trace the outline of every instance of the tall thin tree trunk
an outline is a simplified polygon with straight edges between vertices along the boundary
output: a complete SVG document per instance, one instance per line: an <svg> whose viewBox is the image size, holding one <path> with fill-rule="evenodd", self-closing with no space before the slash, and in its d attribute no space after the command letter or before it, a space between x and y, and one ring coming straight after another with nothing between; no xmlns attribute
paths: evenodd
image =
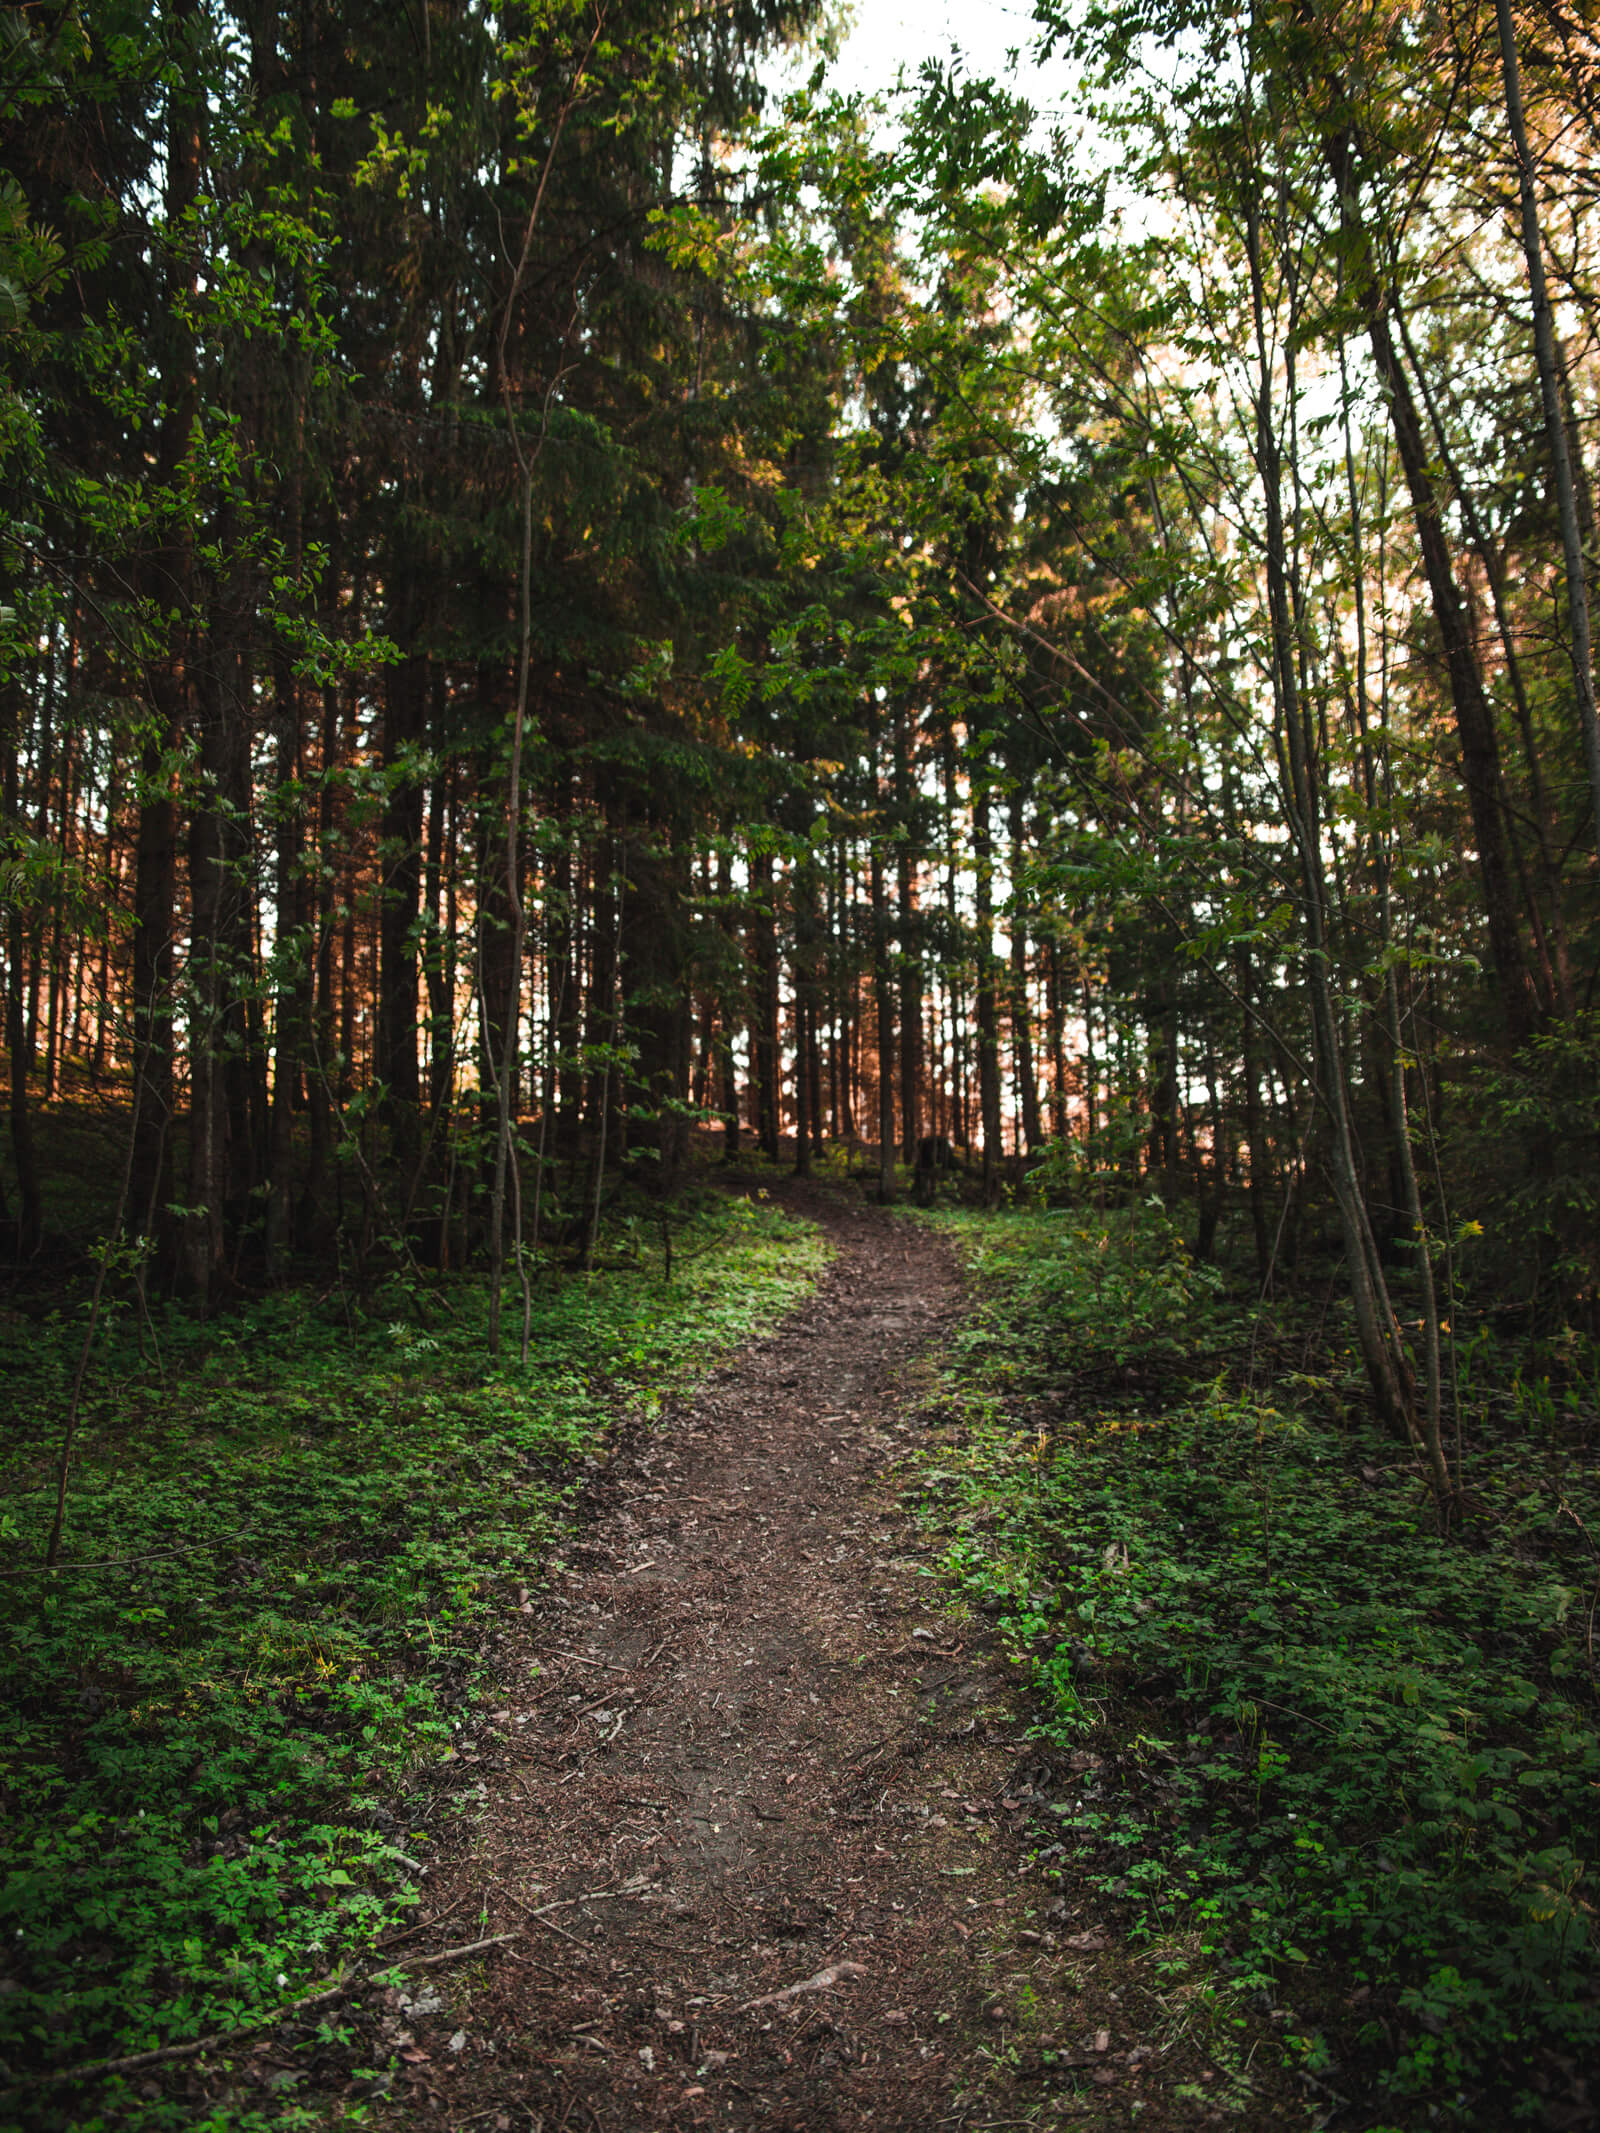
<svg viewBox="0 0 1600 2133"><path fill-rule="evenodd" d="M985 1206L997 1205L1001 1186L1002 1121L999 1027L998 967L993 938L993 846L990 791L976 768L972 780L972 809L975 874L974 892L979 1101L982 1136L982 1189Z"/></svg>
<svg viewBox="0 0 1600 2133"><path fill-rule="evenodd" d="M1507 1029L1514 1040L1526 1035L1532 1023L1532 994L1517 921L1507 848L1498 740L1460 591L1453 575L1442 506L1410 384L1391 333L1387 292L1361 212L1352 140L1348 133L1329 138L1324 149L1340 200L1346 238L1365 278L1364 298L1372 356L1388 402L1392 428L1411 499L1417 537L1443 652L1461 752L1463 778L1471 814L1490 946Z"/></svg>
<svg viewBox="0 0 1600 2133"><path fill-rule="evenodd" d="M25 953L27 928L20 898L11 905L7 920L6 1031L9 1065L9 1122L19 1190L18 1257L28 1257L38 1248L43 1228L42 1193L28 1098L29 1058L26 1029ZM5 812L8 823L17 824L20 818L21 695L14 681L7 688L10 730L0 742L3 769Z"/></svg>
<svg viewBox="0 0 1600 2133"><path fill-rule="evenodd" d="M1274 701L1288 759L1289 777L1284 799L1302 877L1306 934L1303 963L1310 1002L1319 1099L1329 1127L1331 1175L1360 1346L1372 1389L1385 1421L1412 1439L1416 1433L1413 1384L1400 1333L1382 1276L1362 1194L1348 1105L1348 1085L1331 978L1321 844L1322 809L1310 723L1301 702L1297 640L1291 608L1289 563L1282 502L1283 468L1273 406L1273 357L1267 335L1258 207L1253 198L1246 209L1246 244L1256 345L1256 457L1263 497ZM1297 390L1291 366L1286 390Z"/></svg>
<svg viewBox="0 0 1600 2133"><path fill-rule="evenodd" d="M869 873L873 955L873 983L876 1018L879 1161L878 1196L886 1204L896 1197L895 1035L893 994L889 947L889 918L881 850L876 838L870 846Z"/></svg>
<svg viewBox="0 0 1600 2133"><path fill-rule="evenodd" d="M1562 403L1562 375L1557 356L1553 319L1548 295L1533 162L1523 107L1516 35L1509 0L1495 0L1508 120L1518 163L1522 236L1531 292L1536 358L1563 545L1570 633L1570 655L1579 724L1589 781L1593 836L1600 851L1600 721L1596 707L1587 578L1572 461Z"/></svg>
<svg viewBox="0 0 1600 2133"><path fill-rule="evenodd" d="M750 936L754 951L756 1008L752 1049L756 1099L755 1118L758 1142L763 1154L775 1162L779 1156L781 1050L779 1024L779 976L774 869L769 855L752 851L749 858L751 913Z"/></svg>
<svg viewBox="0 0 1600 2133"><path fill-rule="evenodd" d="M1025 862L1025 796L1020 782L1011 795L1009 810L1011 898L1011 1014L1014 1064L1018 1091L1022 1146L1032 1155L1044 1140L1035 1054L1033 1020L1029 986L1029 906L1018 881Z"/></svg>

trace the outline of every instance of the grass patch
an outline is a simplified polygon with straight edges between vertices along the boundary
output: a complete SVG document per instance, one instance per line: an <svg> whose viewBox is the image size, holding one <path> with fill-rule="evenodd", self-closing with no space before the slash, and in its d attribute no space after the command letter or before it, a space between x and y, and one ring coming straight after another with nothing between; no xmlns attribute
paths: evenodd
<svg viewBox="0 0 1600 2133"><path fill-rule="evenodd" d="M950 1580L976 1602L998 1608L1044 1699L1043 1732L1065 1751L1044 1856L1121 1907L1134 1938L1181 1950L1249 1995L1298 2002L1290 2045L1321 2094L1356 2096L1395 2123L1575 2123L1569 2112L1600 2046L1592 1877L1600 1762L1592 1638L1596 1566L1583 1531L1600 1532L1591 1412L1566 1405L1541 1433L1475 1426L1465 1467L1474 1509L1457 1536L1442 1540L1404 1449L1366 1427L1356 1365L1333 1329L1312 1373L1282 1369L1283 1345L1206 1270L1192 1267L1160 1211L1141 1207L1094 1220L1071 1212L955 1221L975 1271L980 1310L958 1345L943 1397L948 1429L921 1476Z"/></svg>
<svg viewBox="0 0 1600 2133"><path fill-rule="evenodd" d="M770 1324L810 1286L826 1255L819 1233L768 1208L712 1194L677 1236L673 1282L653 1263L545 1285L536 1300L531 1369L486 1363L484 1286L474 1278L386 1290L349 1320L338 1300L284 1292L202 1327L172 1311L143 1340L129 1315L115 1317L96 1356L68 1527L68 1558L54 1577L37 1570L53 1497L50 1470L81 1326L73 1314L0 1321L7 1403L0 1602L0 2071L13 2077L160 2046L245 2021L325 1979L416 1902L419 1854L427 1842L402 1798L421 1766L445 1757L488 1685L482 1637L542 1572L620 1406L654 1410L723 1349ZM68 2125L68 2090L56 2088L38 2123ZM128 2097L119 2111L158 2125L161 2107Z"/></svg>

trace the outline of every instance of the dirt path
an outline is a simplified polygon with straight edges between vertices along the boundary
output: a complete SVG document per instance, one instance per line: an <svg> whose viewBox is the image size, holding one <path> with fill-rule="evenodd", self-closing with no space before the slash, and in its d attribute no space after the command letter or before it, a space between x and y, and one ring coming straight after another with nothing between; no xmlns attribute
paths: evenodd
<svg viewBox="0 0 1600 2133"><path fill-rule="evenodd" d="M1043 2104L1032 1979L1083 1921L1045 1918L1052 1892L1028 1873L1007 1825L1026 1817L1030 1753L1003 1660L984 1625L949 1626L886 1476L920 1427L907 1410L931 1348L961 1304L956 1268L938 1241L873 1210L814 1195L802 1203L828 1225L839 1255L811 1302L612 1463L585 1541L526 1627L526 1649L495 1662L531 1682L525 1706L502 1711L448 1770L471 1840L427 1882L438 1942L504 1932L517 1936L479 1965L436 1970L391 2000L381 2041L400 2056L383 2122L548 2133L570 2127L910 2128L1032 2122ZM1074 2020L1093 2059L1097 2015L1085 1999Z"/></svg>

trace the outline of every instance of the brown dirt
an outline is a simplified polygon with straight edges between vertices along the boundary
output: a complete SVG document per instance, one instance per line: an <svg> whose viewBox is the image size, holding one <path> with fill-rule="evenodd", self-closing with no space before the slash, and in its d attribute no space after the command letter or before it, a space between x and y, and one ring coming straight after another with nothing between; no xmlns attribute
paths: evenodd
<svg viewBox="0 0 1600 2133"><path fill-rule="evenodd" d="M943 1243L874 1209L801 1188L788 1197L827 1225L838 1254L809 1304L706 1381L695 1399L622 1447L596 1486L583 1542L495 1657L503 1677L530 1684L441 1773L461 1818L428 1880L430 1918L412 1948L514 1936L487 1954L420 1972L365 2007L365 2061L383 2125L553 2133L559 2128L893 2129L1073 2124L1167 2126L1215 2121L1222 2077L1103 1921L1075 1910L1028 1862L1032 1779L1046 1779L1016 1680L986 1623L943 1612L924 1541L898 1504L893 1468L927 1431L914 1409L936 1344L962 1308L959 1275Z"/></svg>

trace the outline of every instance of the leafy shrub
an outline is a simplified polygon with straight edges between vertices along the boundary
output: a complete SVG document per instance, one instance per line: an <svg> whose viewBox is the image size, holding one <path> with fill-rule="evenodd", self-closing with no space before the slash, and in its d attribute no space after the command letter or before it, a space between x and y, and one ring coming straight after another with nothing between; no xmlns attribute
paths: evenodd
<svg viewBox="0 0 1600 2133"><path fill-rule="evenodd" d="M1478 1240L1469 1250L1469 1263L1500 1297L1523 1302L1537 1327L1558 1326L1569 1317L1600 1335L1600 1045L1599 1009L1537 1035L1510 1062L1475 1066L1459 1133L1462 1176L1455 1195L1458 1212L1473 1219Z"/></svg>
<svg viewBox="0 0 1600 2133"><path fill-rule="evenodd" d="M53 1497L49 1468L75 1327L9 1322L0 1373L12 1395L0 1582L0 2077L140 2050L230 2026L321 1978L414 1903L420 1833L394 1815L407 1774L443 1756L479 1691L483 1633L541 1570L623 1394L652 1411L666 1390L785 1307L814 1275L821 1249L814 1236L768 1210L716 1200L669 1284L644 1268L544 1289L537 1299L532 1369L486 1363L483 1287L471 1280L384 1295L355 1323L302 1295L279 1295L203 1328L175 1313L155 1328L161 1357L123 1320L99 1357L69 1521L70 1556L53 1577L37 1569ZM69 2091L59 2087L41 2123L59 2124Z"/></svg>
<svg viewBox="0 0 1600 2133"><path fill-rule="evenodd" d="M1600 1741L1583 1621L1593 1575L1555 1547L1554 1504L1518 1446L1480 1453L1473 1472L1490 1510L1457 1542L1432 1532L1423 1494L1387 1439L1307 1423L1286 1397L1275 1405L1190 1379L1168 1410L1062 1405L1063 1360L1125 1336L1094 1332L1090 1300L1106 1252L1080 1225L1032 1220L1002 1224L976 1250L986 1329L951 1387L969 1427L965 1453L938 1452L949 1573L974 1594L1006 1597L1010 1633L1029 1649L1050 1735L1094 1757L1058 1808L1060 1855L1089 1871L1147 1937L1192 1932L1247 1981L1281 1978L1315 1957L1334 1959L1371 1995L1366 2026L1346 2046L1377 2064L1389 2094L1472 2115L1491 2094L1512 2114L1536 2118L1550 2060L1600 2047L1600 1986L1588 1890ZM1178 1341L1171 1285L1186 1278L1156 1266L1142 1306L1118 1292L1118 1321ZM1554 1495L1594 1511L1594 1481L1566 1471ZM997 1370L1010 1406L994 1406Z"/></svg>

